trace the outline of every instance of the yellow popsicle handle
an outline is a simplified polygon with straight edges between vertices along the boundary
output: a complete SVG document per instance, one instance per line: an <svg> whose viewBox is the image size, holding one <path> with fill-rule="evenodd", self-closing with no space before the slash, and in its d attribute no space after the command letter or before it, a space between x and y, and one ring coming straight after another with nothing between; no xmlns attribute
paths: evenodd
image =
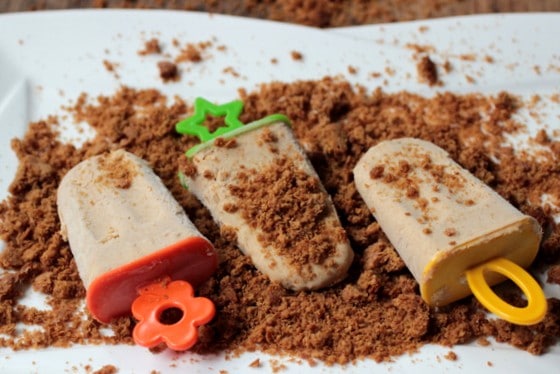
<svg viewBox="0 0 560 374"><path fill-rule="evenodd" d="M504 258L497 258L466 271L466 276L469 287L475 296L481 303L485 307L490 311L505 320L520 325L533 325L543 320L547 310L547 302L544 293L538 283L534 280L530 274L517 264ZM493 271L502 274L511 280L522 290L526 297L528 302L527 306L522 308L516 307L509 304L504 301L494 293L484 278L484 270Z"/></svg>

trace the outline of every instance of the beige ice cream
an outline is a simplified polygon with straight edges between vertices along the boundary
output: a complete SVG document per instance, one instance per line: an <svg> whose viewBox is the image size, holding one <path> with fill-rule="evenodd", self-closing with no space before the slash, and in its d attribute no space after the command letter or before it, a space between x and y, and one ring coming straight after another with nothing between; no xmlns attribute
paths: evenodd
<svg viewBox="0 0 560 374"><path fill-rule="evenodd" d="M452 160L445 151L431 143L416 139L405 138L378 143L364 154L354 169L356 187L384 231L420 285L422 297L431 305L442 306L472 293L464 277L465 270L497 257L504 257L523 267L530 265L537 253L542 233L539 225L533 218L520 212L494 191ZM487 275L489 284L494 284L504 279L492 273Z"/></svg>
<svg viewBox="0 0 560 374"><path fill-rule="evenodd" d="M62 233L68 240L81 278L87 291L88 308L96 318L103 322L107 322L114 317L129 313L131 303L137 295L138 288L165 277L187 280L197 285L208 278L217 266L217 259L212 244L203 237L187 217L184 211L145 161L127 152L120 150L85 160L69 171L62 180L58 190L57 201Z"/></svg>
<svg viewBox="0 0 560 374"><path fill-rule="evenodd" d="M209 210L222 229L235 235L236 243L243 253L250 257L255 267L271 279L292 290L316 289L334 284L344 278L353 258L353 253L329 196L324 189L314 169L294 137L288 125L282 122L275 122L264 127L247 125L228 138L229 134L215 140L211 146L203 147L191 158L191 170L185 173L184 181L188 188Z"/></svg>

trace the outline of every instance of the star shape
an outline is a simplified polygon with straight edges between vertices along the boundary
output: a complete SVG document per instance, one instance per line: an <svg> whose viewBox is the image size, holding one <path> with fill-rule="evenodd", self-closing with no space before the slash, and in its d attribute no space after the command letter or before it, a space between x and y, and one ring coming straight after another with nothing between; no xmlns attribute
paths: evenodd
<svg viewBox="0 0 560 374"><path fill-rule="evenodd" d="M216 138L244 125L238 118L243 109L243 102L239 100L234 101L220 105L215 105L203 98L197 97L194 103L194 112L192 116L185 119L176 124L176 131L179 133L197 136L203 143ZM217 117L224 117L225 127L221 127L217 129L212 133L203 124L208 114Z"/></svg>

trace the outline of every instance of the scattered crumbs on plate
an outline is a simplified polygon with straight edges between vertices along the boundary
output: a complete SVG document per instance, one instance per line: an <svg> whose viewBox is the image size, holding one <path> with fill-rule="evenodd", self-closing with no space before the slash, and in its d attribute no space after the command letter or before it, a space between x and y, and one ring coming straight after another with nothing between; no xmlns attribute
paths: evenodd
<svg viewBox="0 0 560 374"><path fill-rule="evenodd" d="M240 75L232 66L228 66L222 70L223 73L232 75L234 77L240 77Z"/></svg>
<svg viewBox="0 0 560 374"><path fill-rule="evenodd" d="M112 62L108 60L104 59L102 62L105 69L110 73L117 79L119 78L119 75L117 71L116 70L119 66L119 64L115 62Z"/></svg>
<svg viewBox="0 0 560 374"><path fill-rule="evenodd" d="M295 50L290 52L291 58L295 61L302 61L303 59L303 54L300 52Z"/></svg>
<svg viewBox="0 0 560 374"><path fill-rule="evenodd" d="M113 365L104 365L104 366L97 370L91 373L94 374L114 374L118 373L118 368Z"/></svg>
<svg viewBox="0 0 560 374"><path fill-rule="evenodd" d="M449 351L445 356L444 354L444 358L450 361L457 361L458 359L458 358L457 354L453 351Z"/></svg>
<svg viewBox="0 0 560 374"><path fill-rule="evenodd" d="M414 52L415 57L417 56L415 55L430 53L435 53L436 51L435 47L431 45L425 45L413 43L407 43L404 47L413 50Z"/></svg>
<svg viewBox="0 0 560 374"><path fill-rule="evenodd" d="M481 346L483 346L485 347L490 345L491 344L489 340L485 337L481 337L477 339L477 343Z"/></svg>
<svg viewBox="0 0 560 374"><path fill-rule="evenodd" d="M159 75L161 79L165 82L178 81L180 78L179 70L176 64L170 61L161 61L156 64L159 70Z"/></svg>
<svg viewBox="0 0 560 374"><path fill-rule="evenodd" d="M487 366L492 367L493 367L493 363L491 361L487 361L486 365L487 363Z"/></svg>
<svg viewBox="0 0 560 374"><path fill-rule="evenodd" d="M258 368L262 366L261 363L260 359L258 358L254 360L249 364L249 367L254 368Z"/></svg>
<svg viewBox="0 0 560 374"><path fill-rule="evenodd" d="M463 54L459 55L459 59L465 61L473 62L476 61L477 57L474 53L470 53L468 54Z"/></svg>
<svg viewBox="0 0 560 374"><path fill-rule="evenodd" d="M271 64L276 64L278 63L278 59L276 58L271 58L270 61Z"/></svg>
<svg viewBox="0 0 560 374"><path fill-rule="evenodd" d="M279 360L275 359L271 359L269 362L273 373L278 373L287 369L287 367L284 363Z"/></svg>
<svg viewBox="0 0 560 374"><path fill-rule="evenodd" d="M431 59L428 55L422 57L416 66L417 73L419 82L424 83L430 86L433 86L441 83L439 80L437 66Z"/></svg>
<svg viewBox="0 0 560 374"><path fill-rule="evenodd" d="M468 74L465 75L465 79L469 84L473 84L477 82L476 81L475 78Z"/></svg>
<svg viewBox="0 0 560 374"><path fill-rule="evenodd" d="M396 70L394 68L387 66L388 67L384 67L386 68L384 69L387 74L392 77L396 74Z"/></svg>
<svg viewBox="0 0 560 374"><path fill-rule="evenodd" d="M483 58L483 59L486 63L493 64L495 61L494 57L490 55L485 55Z"/></svg>
<svg viewBox="0 0 560 374"><path fill-rule="evenodd" d="M144 43L143 49L139 50L137 53L142 56L143 56L151 54L161 54L162 51L159 40L157 38L153 38L148 40Z"/></svg>

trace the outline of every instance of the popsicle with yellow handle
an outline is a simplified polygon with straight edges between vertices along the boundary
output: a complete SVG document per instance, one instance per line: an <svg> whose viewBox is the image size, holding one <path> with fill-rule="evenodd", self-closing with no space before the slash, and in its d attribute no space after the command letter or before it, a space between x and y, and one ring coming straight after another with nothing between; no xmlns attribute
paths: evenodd
<svg viewBox="0 0 560 374"><path fill-rule="evenodd" d="M529 266L537 254L543 230L535 220L519 211L497 193L451 159L447 152L433 144L419 139L403 138L382 142L370 148L360 159L353 171L357 189L385 233L419 284L421 295L429 305L442 306L472 294L489 310L505 320L522 325L536 324L543 319L547 308L545 296L539 285L524 269ZM522 308L512 306L497 296L490 287L509 278L518 285L527 297L527 306Z"/></svg>
<svg viewBox="0 0 560 374"><path fill-rule="evenodd" d="M197 340L197 327L210 321L216 312L213 303L208 299L194 296L191 283L196 286L208 279L217 267L217 256L212 244L197 230L175 199L145 161L128 152L119 150L90 158L78 164L63 177L57 192L57 202L62 234L68 241L80 275L86 289L86 305L93 317L105 324L117 317L133 313L138 322L133 332L133 337L137 344L150 347L163 343L176 350L189 349Z"/></svg>

